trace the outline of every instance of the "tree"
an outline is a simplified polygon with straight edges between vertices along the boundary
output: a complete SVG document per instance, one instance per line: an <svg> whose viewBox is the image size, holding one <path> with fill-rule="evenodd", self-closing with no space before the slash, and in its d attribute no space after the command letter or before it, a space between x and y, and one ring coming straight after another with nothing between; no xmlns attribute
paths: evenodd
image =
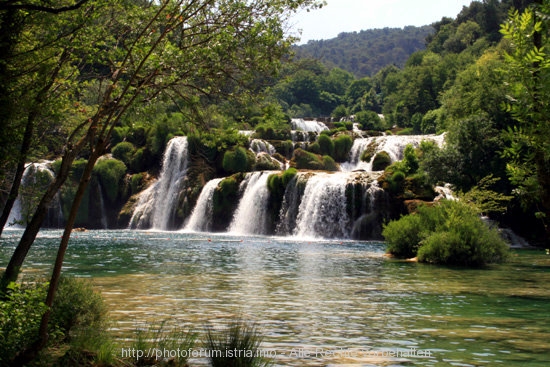
<svg viewBox="0 0 550 367"><path fill-rule="evenodd" d="M9 184L9 191L0 218L0 236L8 219L11 210L17 198L26 163L36 140L35 132L40 125L40 130L49 130L44 125L47 120L50 124L56 119L54 108L61 109L60 105L67 102L63 94L76 77L75 68L70 65L74 60L69 49L73 39L85 21L82 17L75 16L71 23L67 23L67 18L64 13L80 8L87 0L67 6L52 9L46 5L21 3L3 4L0 7L1 14L0 33L1 54L0 59L0 106L3 124L0 133L1 164L7 168L14 166L13 174ZM26 37L26 34L39 32L40 37ZM28 15L22 12L32 10Z"/></svg>
<svg viewBox="0 0 550 367"><path fill-rule="evenodd" d="M516 10L510 11L508 21L502 25L501 32L511 44L511 50L505 54L506 67L504 73L509 85L506 108L519 124L515 127L509 128L505 136L509 142L502 155L507 159L507 169L510 180L516 187L515 192L526 206L534 205L537 209L537 216L545 226L547 241L550 237L550 227L547 222L550 215L550 120L550 54L548 50L550 43L549 31L550 21L550 0L537 0L535 5L521 13Z"/></svg>
<svg viewBox="0 0 550 367"><path fill-rule="evenodd" d="M68 140L56 177L44 195L35 214L26 229L3 276L2 283L3 288L16 279L20 268L35 238L44 216L42 212L68 176L72 161L86 146L89 151L88 160L77 189L57 255L46 301L47 307L52 305L58 283L64 256L79 206L97 160L105 151L112 131L131 106L137 103L149 104L163 93L186 102L196 96L223 95L238 95L254 82L257 74L274 74L283 55L287 53L293 41L284 34L284 23L290 14L302 7L316 7L316 0L263 0L252 2L241 0L211 0L167 1L147 3L141 6L134 3L96 0L89 3L93 14L88 17L89 25L72 40L72 44L79 52L73 52L81 57L81 72L87 72L90 79L94 78L97 97L94 112L74 129ZM16 358L16 364L23 364L33 359L48 340L47 329L49 314L47 310L42 320L39 338L35 344ZM73 97L77 100L79 95L74 91Z"/></svg>

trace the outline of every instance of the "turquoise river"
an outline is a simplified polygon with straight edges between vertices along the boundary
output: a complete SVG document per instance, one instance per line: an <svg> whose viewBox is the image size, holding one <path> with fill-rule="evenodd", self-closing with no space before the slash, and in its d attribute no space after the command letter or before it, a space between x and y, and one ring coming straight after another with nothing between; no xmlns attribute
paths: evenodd
<svg viewBox="0 0 550 367"><path fill-rule="evenodd" d="M548 366L550 359L550 256L539 250L514 250L511 263L480 269L459 269L391 260L384 256L384 243L375 242L304 240L290 238L233 236L225 234L131 231L110 231L73 232L64 267L65 273L89 278L108 304L114 324L113 330L123 348L129 334L141 325L161 321L191 329L200 329L204 324L218 325L238 317L258 323L264 336L262 347L275 352L275 366ZM48 274L61 236L61 231L41 231L24 266L25 274ZM5 267L22 231L9 229L0 240L0 265ZM204 361L197 359L196 365L204 365Z"/></svg>

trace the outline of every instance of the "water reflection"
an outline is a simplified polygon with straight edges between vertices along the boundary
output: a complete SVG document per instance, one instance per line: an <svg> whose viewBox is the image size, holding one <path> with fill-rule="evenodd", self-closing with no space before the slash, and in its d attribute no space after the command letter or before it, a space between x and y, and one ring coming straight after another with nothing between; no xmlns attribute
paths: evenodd
<svg viewBox="0 0 550 367"><path fill-rule="evenodd" d="M477 271L389 261L383 255L385 247L381 243L328 241L324 242L299 241L295 239L258 237L239 238L222 235L127 231L93 231L73 236L67 256L65 271L74 275L91 277L112 310L112 318L118 323L114 331L123 339L140 324L167 319L181 326L198 329L205 323L217 324L240 316L261 323L265 337L264 347L287 353L277 359L279 366L313 366L333 364L372 365L462 365L545 366L550 343L548 308L550 291L550 258L542 253L522 253L510 264ZM31 252L26 267L46 271L52 262L61 232L49 231L41 234ZM392 358L369 355L368 350L413 349L432 350L432 357ZM343 353L330 356L291 356L289 352L296 348L353 351L352 355ZM7 236L1 240L0 258L5 264L18 239Z"/></svg>

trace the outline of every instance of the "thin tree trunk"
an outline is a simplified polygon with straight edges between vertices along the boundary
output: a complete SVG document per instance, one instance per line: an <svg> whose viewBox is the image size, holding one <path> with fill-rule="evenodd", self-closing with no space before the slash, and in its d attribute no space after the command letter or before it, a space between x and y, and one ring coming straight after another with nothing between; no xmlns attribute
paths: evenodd
<svg viewBox="0 0 550 367"><path fill-rule="evenodd" d="M15 358L13 365L24 365L35 359L38 354L46 345L49 339L48 328L51 312L60 277L65 254L67 249L71 234L78 212L81 203L90 180L94 166L98 159L103 153L105 146L105 142L101 140L97 142L89 158L81 178L75 195L59 247L50 282L46 302L47 310L42 317L37 341Z"/></svg>
<svg viewBox="0 0 550 367"><path fill-rule="evenodd" d="M36 114L32 113L28 117L24 135L19 155L16 171L7 200L3 209L2 214L0 217L0 237L7 222L11 211L19 193L19 189L21 185L22 178L25 170L25 165L28 153L30 149Z"/></svg>
<svg viewBox="0 0 550 367"><path fill-rule="evenodd" d="M31 220L27 225L23 234L8 264L0 282L0 299L5 294L9 284L16 281L23 263L37 235L46 216L48 209L56 194L69 176L71 166L76 156L82 149L87 140L91 130L89 130L88 134L77 142L74 147L68 149L63 156L60 169L55 178L48 187L37 207Z"/></svg>

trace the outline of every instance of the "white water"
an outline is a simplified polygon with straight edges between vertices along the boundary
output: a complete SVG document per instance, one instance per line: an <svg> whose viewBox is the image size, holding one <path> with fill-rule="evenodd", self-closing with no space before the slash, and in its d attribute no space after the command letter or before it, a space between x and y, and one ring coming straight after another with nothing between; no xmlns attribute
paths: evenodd
<svg viewBox="0 0 550 367"><path fill-rule="evenodd" d="M349 238L349 220L346 208L346 198L345 191L348 175L344 173L337 173L333 174L319 173L310 178L307 182L304 194L299 207L295 235L301 237L326 237Z"/></svg>
<svg viewBox="0 0 550 367"><path fill-rule="evenodd" d="M291 125L293 130L299 130L307 132L315 132L319 133L324 130L329 130L327 126L323 123L315 120L291 119Z"/></svg>
<svg viewBox="0 0 550 367"><path fill-rule="evenodd" d="M269 176L270 172L255 172L248 173L244 181L242 182L240 187L244 192L238 206L231 224L228 231L235 234L265 234L266 230L268 213L267 209L267 205L269 197L269 192L267 184L267 180Z"/></svg>
<svg viewBox="0 0 550 367"><path fill-rule="evenodd" d="M43 161L39 162L26 164L21 183L20 192L26 187L30 187L36 189L37 192L33 192L34 195L40 196L38 191L45 189L44 184L50 184L45 182L37 182L37 173L45 173L51 183L55 176L51 168L52 161ZM22 228L21 224L15 223L18 221L25 221L27 216L33 213L26 213L26 212L35 210L30 207L24 207L24 200L21 199L21 195L19 195L16 200L11 211L5 228ZM57 209L56 215L59 216L58 220L63 218L59 193L57 193L50 206Z"/></svg>
<svg viewBox="0 0 550 367"><path fill-rule="evenodd" d="M261 153L266 153L270 155L276 154L276 150L273 145L268 142L264 140L258 139L254 139L250 141L250 150L256 154L257 155Z"/></svg>
<svg viewBox="0 0 550 367"><path fill-rule="evenodd" d="M416 148L419 146L422 141L434 141L441 147L444 142L444 134L439 135L390 135L378 137L374 137L355 139L352 147L350 151L350 156L347 162L341 163L341 170L347 172L355 170L364 170L368 172L372 172L372 165L375 155L380 152L385 151L390 157L392 162L403 160L403 153L407 145L411 145ZM369 149L369 146L374 147L373 151L374 153L368 162L361 161L361 156L365 150Z"/></svg>
<svg viewBox="0 0 550 367"><path fill-rule="evenodd" d="M203 188L197 200L197 203L190 217L188 222L184 228L184 231L210 231L213 218L213 196L214 192L222 178L209 180Z"/></svg>
<svg viewBox="0 0 550 367"><path fill-rule="evenodd" d="M178 203L178 197L182 189L187 170L188 160L188 145L186 137L175 137L169 141L163 156L162 170L158 179L152 186L142 192L139 199L130 222L130 228L145 228L149 227L153 229L164 230L170 229Z"/></svg>
<svg viewBox="0 0 550 367"><path fill-rule="evenodd" d="M103 192L101 184L97 184L99 185L99 199L100 203L101 221L101 225L103 229L108 229L108 223L106 211L105 204L103 196Z"/></svg>

